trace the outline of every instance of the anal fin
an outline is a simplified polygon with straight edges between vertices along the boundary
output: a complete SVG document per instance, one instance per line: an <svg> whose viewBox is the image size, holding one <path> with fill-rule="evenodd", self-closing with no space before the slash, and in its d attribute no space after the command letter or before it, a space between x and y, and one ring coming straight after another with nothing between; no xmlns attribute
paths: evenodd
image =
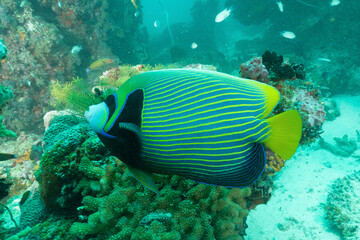
<svg viewBox="0 0 360 240"><path fill-rule="evenodd" d="M156 176L151 173L135 168L131 167L128 164L127 166L130 171L139 182L149 189L157 194L159 194L160 193L155 183Z"/></svg>

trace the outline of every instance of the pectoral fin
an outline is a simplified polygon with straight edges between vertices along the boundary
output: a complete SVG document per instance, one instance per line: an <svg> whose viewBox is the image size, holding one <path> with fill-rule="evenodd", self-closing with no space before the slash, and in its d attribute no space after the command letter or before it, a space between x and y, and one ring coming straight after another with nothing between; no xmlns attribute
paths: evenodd
<svg viewBox="0 0 360 240"><path fill-rule="evenodd" d="M149 189L157 194L159 194L159 191L155 183L155 178L157 177L151 173L138 169L127 166L130 171L139 182Z"/></svg>

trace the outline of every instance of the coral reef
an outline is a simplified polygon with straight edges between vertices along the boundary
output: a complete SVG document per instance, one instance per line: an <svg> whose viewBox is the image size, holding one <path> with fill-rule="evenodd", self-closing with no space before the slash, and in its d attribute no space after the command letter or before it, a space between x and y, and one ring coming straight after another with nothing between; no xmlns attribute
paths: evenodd
<svg viewBox="0 0 360 240"><path fill-rule="evenodd" d="M44 137L44 152L40 166L36 176L41 185L40 190L48 211L60 215L76 213L77 221L71 225L69 232L71 236L65 234L64 238L73 236L83 238L97 235L98 238L119 239L241 239L246 226L245 221L249 209L266 202L271 194L271 183L269 179L259 182L250 188L240 189L230 189L202 184L176 176L161 176L162 181L159 185L161 190L158 196L138 183L121 161L111 156L94 133L83 119L66 112L65 114L52 113L45 117L48 127ZM143 67L119 67L106 72L102 80L109 82L112 86L122 84L132 73L136 74ZM39 224L33 228L38 228Z"/></svg>
<svg viewBox="0 0 360 240"><path fill-rule="evenodd" d="M317 126L321 126L322 124L325 120L326 112L325 112L323 104L316 99L312 92L302 89L296 89L293 96L291 100L294 106L295 106L302 112L307 114L302 117L306 118L307 124L311 127Z"/></svg>
<svg viewBox="0 0 360 240"><path fill-rule="evenodd" d="M266 51L262 56L262 61L266 68L269 73L269 79L274 82L279 81L289 80L293 80L297 78L301 79L305 79L305 75L304 66L301 64L291 64L285 61L284 60L283 56L279 55L274 52Z"/></svg>
<svg viewBox="0 0 360 240"><path fill-rule="evenodd" d="M357 149L357 144L355 140L354 139L350 139L349 140L348 135L344 135L342 138L334 137L335 144L332 144L327 142L322 138L320 138L319 143L320 147L329 151L336 155L344 157L350 157Z"/></svg>
<svg viewBox="0 0 360 240"><path fill-rule="evenodd" d="M120 87L124 82L133 76L143 71L144 65L137 65L133 66L129 65L124 65L114 68L109 69L111 70L106 71L100 76L98 81L99 85L103 88L111 88L116 89Z"/></svg>
<svg viewBox="0 0 360 240"><path fill-rule="evenodd" d="M6 60L1 62L2 73L0 77L1 83L14 89L14 100L8 106L9 111L4 113L4 125L18 133L24 131L39 133L43 132L41 117L51 108L49 98L49 83L58 81L61 85L71 80L74 76L87 77L90 82L97 77L97 71L87 76L85 70L90 63L100 58L111 58L117 63L122 61L135 63L140 60L139 55L144 53L143 37L143 32L139 27L142 21L142 14L137 17L133 15L137 11L141 14L141 1L137 0L138 11L130 1L114 1L95 0L90 2L67 0L61 0L62 7L59 7L58 2L37 0L25 1L19 3L13 1L3 0L0 7L0 27L3 39L8 50ZM71 50L74 45L81 45L83 50L79 53L72 53ZM105 70L105 66L98 71ZM1 48L2 53L5 48Z"/></svg>
<svg viewBox="0 0 360 240"><path fill-rule="evenodd" d="M39 190L32 193L30 192L26 192L29 196L25 199L20 202L20 210L21 212L19 226L20 229L24 229L27 227L31 227L35 225L41 221L45 216L46 213L44 201L41 199Z"/></svg>
<svg viewBox="0 0 360 240"><path fill-rule="evenodd" d="M262 57L255 57L244 63L240 64L241 77L256 80L261 82L268 83L269 79L268 78L269 73L266 68L262 61Z"/></svg>
<svg viewBox="0 0 360 240"><path fill-rule="evenodd" d="M245 220L248 212L246 198L251 196L252 192L251 188L239 189L230 189L202 184L176 176L161 176L167 184L162 183L160 195L156 195L141 185L132 176L123 163L105 154L106 150L100 141L96 136L82 120L74 116L57 116L52 120L44 138L45 150L40 169L37 175L41 185L41 194L49 211L73 212L77 210L78 218L83 221L73 223L69 231L73 236L84 237L96 234L111 239L183 239L187 238L198 239L242 239L240 235L244 233Z"/></svg>
<svg viewBox="0 0 360 240"><path fill-rule="evenodd" d="M320 93L319 89L306 87L306 82L302 83L303 78L305 78L305 74L304 69L301 64L290 64L285 63L283 57L274 53L266 52L264 53L263 57L255 57L244 63L240 64L241 73L241 77L249 78L272 85L278 89L281 95L281 100L273 112L274 115L294 108L298 110L302 117L303 127L301 144L308 144L313 142L319 137L322 130L322 125L325 120L326 113L323 104L320 99ZM293 79L286 79L286 74L284 69L288 69ZM265 57L265 63L262 62ZM297 79L296 83L295 85L294 80Z"/></svg>
<svg viewBox="0 0 360 240"><path fill-rule="evenodd" d="M285 162L286 160L282 158L272 151L266 147L265 150L266 148L265 154L266 152L266 173L269 175L273 175L277 172L278 172L285 166Z"/></svg>
<svg viewBox="0 0 360 240"><path fill-rule="evenodd" d="M358 200L360 196L360 171L355 171L354 173L345 177L337 179L332 185L330 190L328 194L327 201L324 207L326 212L326 217L331 225L337 229L345 240L351 240L360 238L360 231L358 223L360 222L358 211L360 207Z"/></svg>

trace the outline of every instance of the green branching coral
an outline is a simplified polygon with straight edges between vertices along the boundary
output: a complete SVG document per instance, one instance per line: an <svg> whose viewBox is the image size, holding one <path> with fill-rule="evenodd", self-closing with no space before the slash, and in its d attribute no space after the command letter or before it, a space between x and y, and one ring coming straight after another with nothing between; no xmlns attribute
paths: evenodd
<svg viewBox="0 0 360 240"><path fill-rule="evenodd" d="M235 239L241 239L244 233L245 219L248 213L246 200L252 193L251 188L233 189L202 184L177 176L161 176L164 182L159 184L160 194L157 195L144 187L135 179L122 162L114 157L110 157L102 144L82 119L72 116L57 116L51 123L49 128L45 134L45 151L41 164L40 171L41 191L50 212L54 209L61 210L58 214L71 213L76 215L69 230L69 237L87 238L96 236L100 239L147 239L152 240L159 239L218 239L222 240Z"/></svg>

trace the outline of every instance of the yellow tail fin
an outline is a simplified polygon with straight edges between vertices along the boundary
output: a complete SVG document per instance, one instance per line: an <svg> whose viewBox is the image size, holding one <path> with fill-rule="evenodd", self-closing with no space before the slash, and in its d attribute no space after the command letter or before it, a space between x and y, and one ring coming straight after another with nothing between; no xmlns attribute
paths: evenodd
<svg viewBox="0 0 360 240"><path fill-rule="evenodd" d="M271 132L270 137L263 143L281 157L285 159L290 159L295 152L299 144L300 139L302 134L302 123L300 115L295 109L290 111L284 112L275 116L265 120L271 127Z"/></svg>

